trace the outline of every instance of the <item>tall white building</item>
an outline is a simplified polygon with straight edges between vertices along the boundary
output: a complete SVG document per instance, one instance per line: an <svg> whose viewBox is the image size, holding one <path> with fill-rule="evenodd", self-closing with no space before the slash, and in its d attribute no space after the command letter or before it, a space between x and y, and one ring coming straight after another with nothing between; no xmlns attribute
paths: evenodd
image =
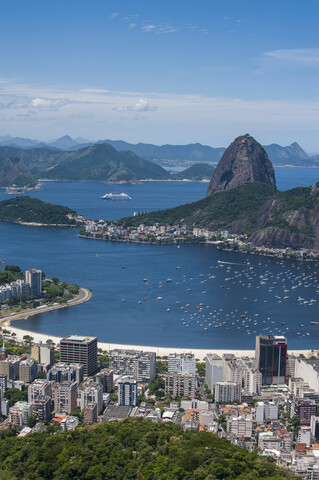
<svg viewBox="0 0 319 480"><path fill-rule="evenodd" d="M242 370L239 364L237 359L234 354L225 354L222 356L223 368L223 381L226 382L234 382L239 384L240 386L242 383Z"/></svg>
<svg viewBox="0 0 319 480"><path fill-rule="evenodd" d="M171 353L168 357L168 373L185 374L191 374L195 375L196 371L196 360L194 354L190 353L185 353L179 354L175 353Z"/></svg>
<svg viewBox="0 0 319 480"><path fill-rule="evenodd" d="M247 357L242 358L238 359L238 364L242 371L242 386L244 391L252 395L259 394L261 390L262 380L262 375L257 368L256 363L251 359Z"/></svg>
<svg viewBox="0 0 319 480"><path fill-rule="evenodd" d="M219 382L223 380L223 363L222 358L217 355L213 354L208 354L206 357L205 380L205 382L208 386L212 393L216 382Z"/></svg>

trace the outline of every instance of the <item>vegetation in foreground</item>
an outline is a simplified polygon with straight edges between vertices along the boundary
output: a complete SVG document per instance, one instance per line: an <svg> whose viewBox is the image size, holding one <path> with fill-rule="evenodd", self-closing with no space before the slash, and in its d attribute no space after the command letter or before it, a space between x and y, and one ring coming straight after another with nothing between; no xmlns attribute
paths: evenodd
<svg viewBox="0 0 319 480"><path fill-rule="evenodd" d="M96 425L53 435L49 432L33 434L21 439L9 435L1 439L0 461L1 479L5 480L22 479L26 480L55 479L63 480L76 479L103 480L107 479L124 480L130 479L153 480L183 480L192 479L196 480L223 479L255 480L261 478L269 480L292 479L296 477L287 470L279 469L271 458L257 456L256 452L250 453L210 433L190 431L185 432L173 424L157 424L140 419L129 419L118 423L114 422Z"/></svg>

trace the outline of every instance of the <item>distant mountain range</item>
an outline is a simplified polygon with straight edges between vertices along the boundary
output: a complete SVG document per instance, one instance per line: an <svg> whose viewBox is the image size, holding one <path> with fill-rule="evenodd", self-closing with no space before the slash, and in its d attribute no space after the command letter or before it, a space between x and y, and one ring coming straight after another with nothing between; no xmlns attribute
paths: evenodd
<svg viewBox="0 0 319 480"><path fill-rule="evenodd" d="M117 151L108 143L91 145L76 151L66 151L41 147L37 148L21 148L10 146L0 146L0 159L7 160L17 157L26 170L37 179L68 180L80 180L110 182L136 182L144 179L163 180L180 180L185 179L198 181L210 179L214 168L210 165L200 163L180 172L171 174L159 165L153 162L144 159L130 151ZM4 174L0 169L0 184ZM11 186L11 182L4 185Z"/></svg>
<svg viewBox="0 0 319 480"><path fill-rule="evenodd" d="M189 165L196 162L213 164L218 162L227 148L221 147L216 148L205 145L199 143L186 145L164 145L160 146L143 143L133 144L120 140L115 141L110 139L101 140L91 142L81 137L74 139L67 135L45 143L38 140L25 138L6 136L0 137L0 146L5 146L16 147L22 149L35 149L43 148L51 151L76 151L97 144L102 144L106 143L110 145L118 151L130 151L146 160L152 161L161 165L177 165L181 162L187 162ZM290 165L299 166L319 166L319 159L318 155L310 156L300 147L298 143L294 142L289 146L284 147L277 144L273 144L264 146L267 153L274 166ZM3 157L1 150L0 156Z"/></svg>

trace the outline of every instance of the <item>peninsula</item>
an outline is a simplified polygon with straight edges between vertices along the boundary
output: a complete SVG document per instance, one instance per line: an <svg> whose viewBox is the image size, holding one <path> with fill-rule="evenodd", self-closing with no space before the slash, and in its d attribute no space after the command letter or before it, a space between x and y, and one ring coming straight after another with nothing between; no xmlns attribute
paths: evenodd
<svg viewBox="0 0 319 480"><path fill-rule="evenodd" d="M112 240L154 243L170 243L210 241L220 242L225 248L252 250L268 254L289 253L294 255L316 257L319 252L319 183L311 187L298 187L282 193L276 189L273 167L263 147L248 134L236 139L225 152L214 172L205 198L196 202L173 208L121 219L115 222L103 222L87 224L85 228L80 231L80 235L89 238Z"/></svg>

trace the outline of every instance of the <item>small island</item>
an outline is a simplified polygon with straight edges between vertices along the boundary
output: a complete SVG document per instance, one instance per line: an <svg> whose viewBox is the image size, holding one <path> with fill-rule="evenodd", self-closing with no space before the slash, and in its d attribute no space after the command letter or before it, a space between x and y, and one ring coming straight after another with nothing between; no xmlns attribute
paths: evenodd
<svg viewBox="0 0 319 480"><path fill-rule="evenodd" d="M46 203L38 199L27 196L17 197L0 202L0 220L27 225L40 226L73 227L82 225L84 218L76 213L75 211L67 207L54 204Z"/></svg>

